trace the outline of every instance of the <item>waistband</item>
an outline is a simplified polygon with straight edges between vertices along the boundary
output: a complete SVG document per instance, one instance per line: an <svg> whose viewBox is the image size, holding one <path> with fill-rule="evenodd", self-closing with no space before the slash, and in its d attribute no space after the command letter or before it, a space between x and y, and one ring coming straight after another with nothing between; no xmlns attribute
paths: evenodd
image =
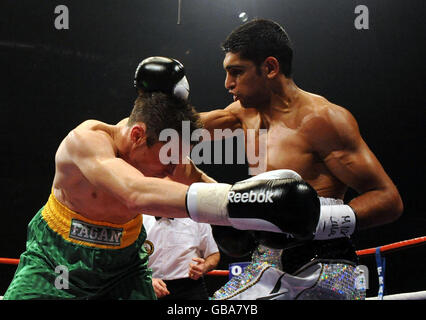
<svg viewBox="0 0 426 320"><path fill-rule="evenodd" d="M141 231L142 225L142 214L124 224L115 224L107 222L97 221L89 219L71 210L58 201L52 192L46 204L43 208L41 214L43 218L51 229L63 237L67 241L77 244L92 247L106 249L119 249L127 247L137 240Z"/></svg>

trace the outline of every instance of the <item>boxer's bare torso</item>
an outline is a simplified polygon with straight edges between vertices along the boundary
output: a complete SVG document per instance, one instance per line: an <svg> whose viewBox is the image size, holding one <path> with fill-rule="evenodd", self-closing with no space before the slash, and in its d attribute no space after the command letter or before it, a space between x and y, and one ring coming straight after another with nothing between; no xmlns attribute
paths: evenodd
<svg viewBox="0 0 426 320"><path fill-rule="evenodd" d="M109 147L112 154L116 154L117 150L112 137L118 128L95 121L88 121L83 123L69 134L62 142L57 151L55 158L55 175L53 183L53 191L56 198L63 204L70 209L87 217L94 220L107 221L117 223L121 223L134 217L136 213L131 213L125 205L115 197L92 184L83 174L74 160L81 155L78 154L80 148L87 147L82 144L91 144L90 148L95 148L99 143ZM118 214L119 218L112 218ZM94 141L89 143L89 139Z"/></svg>
<svg viewBox="0 0 426 320"><path fill-rule="evenodd" d="M266 157L264 161L267 171L284 168L296 171L310 184L315 188L320 196L342 199L348 187L334 175L327 166L327 160L331 162L333 149L337 149L338 139L342 139L337 131L330 134L335 134L332 140L324 141L325 137L320 135L326 135L331 126L338 126L329 119L336 114L340 117L345 117L348 122L350 116L344 109L330 103L324 98L303 92L299 96L299 102L290 108L281 110L277 109L267 113L260 112L255 109L244 109L237 101L227 109L241 121L241 125L245 132L252 130L267 129L266 146ZM247 139L246 143L253 145L246 145L246 150L255 150L259 153L259 135L255 135L256 140ZM352 139L359 141L359 137L352 135ZM317 131L315 126L323 126ZM340 150L346 147L341 144Z"/></svg>
<svg viewBox="0 0 426 320"><path fill-rule="evenodd" d="M130 153L131 146L127 138L129 129L124 125L110 125L94 120L87 120L69 133L59 146L55 159L55 175L52 188L55 196L60 202L70 209L92 220L121 224L125 223L142 213L142 208L150 215L150 207L143 208L139 205L144 203L144 196L150 197L149 202L154 203L158 201L158 206L154 210L159 211L163 205L160 197L169 199L169 204L176 203L176 212L181 212L181 216L186 216L183 202L185 190L185 186L154 177L163 177L167 168L160 163L158 157L158 151L161 145L154 145L149 152ZM173 193L166 190L169 183L173 184ZM173 214L170 208L164 212ZM153 199L157 193L159 199Z"/></svg>
<svg viewBox="0 0 426 320"><path fill-rule="evenodd" d="M360 194L349 203L357 213L359 228L369 227L390 222L402 212L402 201L396 188L377 159L362 138L356 120L349 111L328 101L323 97L305 91L296 86L292 79L286 78L282 75L272 75L273 64L264 63L259 71L250 60L241 59L238 54L227 53L223 63L227 74L225 86L234 97L234 102L224 109L201 113L201 119L206 129L243 129L245 133L249 130L267 129L266 150L266 171L278 169L291 169L299 173L317 192L319 196L343 199L348 186ZM259 147L259 134L255 135L258 141L249 140L246 133L246 150L252 150L250 143L256 143L255 149Z"/></svg>

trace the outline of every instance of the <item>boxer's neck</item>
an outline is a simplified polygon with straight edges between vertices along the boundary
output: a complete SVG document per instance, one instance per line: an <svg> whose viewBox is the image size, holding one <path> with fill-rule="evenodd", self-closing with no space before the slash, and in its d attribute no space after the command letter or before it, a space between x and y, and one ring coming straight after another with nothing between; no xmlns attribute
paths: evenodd
<svg viewBox="0 0 426 320"><path fill-rule="evenodd" d="M301 91L294 82L291 78L287 78L283 75L276 83L271 86L271 95L270 100L268 105L263 108L259 110L266 118L274 118L277 113L282 114L288 113L297 108L301 92Z"/></svg>
<svg viewBox="0 0 426 320"><path fill-rule="evenodd" d="M117 125L114 130L112 134L112 139L113 139L116 150L117 157L121 158L125 160L127 157L126 155L130 152L131 146L130 132L131 128L126 125Z"/></svg>

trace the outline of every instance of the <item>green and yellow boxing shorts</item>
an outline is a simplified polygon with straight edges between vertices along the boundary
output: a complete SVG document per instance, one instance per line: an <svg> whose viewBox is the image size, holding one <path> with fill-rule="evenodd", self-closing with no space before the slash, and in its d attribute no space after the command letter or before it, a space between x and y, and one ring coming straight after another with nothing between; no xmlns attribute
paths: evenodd
<svg viewBox="0 0 426 320"><path fill-rule="evenodd" d="M21 256L15 275L4 296L4 300L27 299L156 299L152 284L151 271L148 267L148 256L143 246L146 236L146 232L143 226L141 214L125 224L120 225L90 220L72 211L56 200L52 192L46 205L40 209L28 225L28 233L25 252Z"/></svg>

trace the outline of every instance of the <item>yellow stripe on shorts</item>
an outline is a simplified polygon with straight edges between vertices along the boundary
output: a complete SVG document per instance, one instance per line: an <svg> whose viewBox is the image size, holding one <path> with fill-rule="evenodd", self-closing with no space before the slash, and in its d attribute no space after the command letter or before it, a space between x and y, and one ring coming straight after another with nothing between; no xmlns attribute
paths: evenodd
<svg viewBox="0 0 426 320"><path fill-rule="evenodd" d="M77 244L92 247L107 249L119 249L124 248L132 244L138 239L142 226L142 214L124 224L116 224L91 220L69 209L58 201L54 196L52 192L47 202L42 211L42 216L52 230L59 234L67 241Z"/></svg>

